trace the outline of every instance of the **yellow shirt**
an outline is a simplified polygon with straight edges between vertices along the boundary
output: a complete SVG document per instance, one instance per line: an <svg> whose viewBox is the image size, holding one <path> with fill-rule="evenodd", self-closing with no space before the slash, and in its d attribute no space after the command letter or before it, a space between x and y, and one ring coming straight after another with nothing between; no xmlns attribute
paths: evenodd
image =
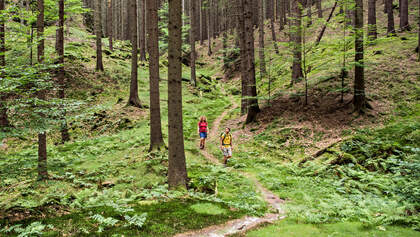
<svg viewBox="0 0 420 237"><path fill-rule="evenodd" d="M227 134L223 133L221 137L222 140L223 138L222 144L223 142L223 146L228 147L230 147L232 143L232 136L231 134Z"/></svg>

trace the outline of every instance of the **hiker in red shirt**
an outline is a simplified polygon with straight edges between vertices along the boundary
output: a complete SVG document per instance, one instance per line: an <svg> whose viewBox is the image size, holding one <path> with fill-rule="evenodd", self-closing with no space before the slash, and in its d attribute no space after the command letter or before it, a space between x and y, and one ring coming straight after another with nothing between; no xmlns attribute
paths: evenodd
<svg viewBox="0 0 420 237"><path fill-rule="evenodd" d="M204 149L205 147L205 141L209 132L207 120L205 116L201 116L198 125L198 131L200 138L200 149Z"/></svg>

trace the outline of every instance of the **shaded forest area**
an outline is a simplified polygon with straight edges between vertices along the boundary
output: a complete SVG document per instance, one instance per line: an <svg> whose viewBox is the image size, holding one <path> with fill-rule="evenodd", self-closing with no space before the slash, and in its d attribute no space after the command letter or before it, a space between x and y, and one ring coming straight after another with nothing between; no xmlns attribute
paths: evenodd
<svg viewBox="0 0 420 237"><path fill-rule="evenodd" d="M0 235L24 236L330 236L337 233L341 236L420 236L420 106L420 1L416 0L158 0L0 0ZM202 150L198 145L197 122L202 115L209 121L208 145ZM234 144L233 157L223 166L224 134L225 128L230 128Z"/></svg>

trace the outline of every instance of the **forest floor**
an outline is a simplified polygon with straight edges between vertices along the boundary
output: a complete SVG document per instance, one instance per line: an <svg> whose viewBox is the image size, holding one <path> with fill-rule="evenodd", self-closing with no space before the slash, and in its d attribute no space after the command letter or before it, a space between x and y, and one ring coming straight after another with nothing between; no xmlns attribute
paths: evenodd
<svg viewBox="0 0 420 237"><path fill-rule="evenodd" d="M338 53L342 41L333 23L318 50L307 56L313 68L309 81L309 104L304 104L304 82L290 87L290 52L283 38L279 44L280 54L275 54L268 34L265 45L271 86L269 93L268 78L257 78L261 112L256 123L245 126L238 106L240 98L240 82L236 71L226 77L222 71L221 39L214 42L214 56L206 56L206 45L199 46L198 89L183 82L184 128L188 175L190 183L188 191L169 191L166 183L167 165L167 152L148 153L149 126L147 109L127 107L130 64L129 60L130 46L124 42L115 42L116 51L104 57L106 69L105 73L94 73L94 66L92 41L87 33L76 28L71 28L72 40L66 47L67 59L72 59L66 66L69 76L68 97L82 102L80 110L68 118L72 142L60 146L58 132L51 131L49 135L48 162L51 179L45 182L36 182L36 139L35 134L4 140L0 152L0 235L91 236L191 236L214 234L244 236L420 236L420 148L420 68L414 57L417 38L415 32L402 33L397 36L378 40L376 44L366 47L366 87L370 101L374 108L362 116L353 113L348 103L351 99L351 72L343 90L338 76L343 54ZM226 167L219 165L222 157L218 144L218 134L227 126L232 128L235 144L234 157ZM211 125L210 141L205 151L199 150L196 131L197 117L206 114ZM167 140L167 105L166 60L162 57L161 86L162 114L164 139ZM147 62L139 68L139 93L143 104L149 99ZM183 67L183 77L189 79L189 67ZM344 103L339 102L344 90ZM321 23L314 22L314 28Z"/></svg>

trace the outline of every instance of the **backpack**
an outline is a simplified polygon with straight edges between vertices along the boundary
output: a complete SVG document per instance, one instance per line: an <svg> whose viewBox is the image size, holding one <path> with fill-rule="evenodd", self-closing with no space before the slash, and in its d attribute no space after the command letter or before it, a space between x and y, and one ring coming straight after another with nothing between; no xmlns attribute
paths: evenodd
<svg viewBox="0 0 420 237"><path fill-rule="evenodd" d="M232 141L232 136L229 132L230 141L230 144L225 144L224 141L226 137L226 133L224 133L221 135L222 139L222 145L231 145Z"/></svg>

